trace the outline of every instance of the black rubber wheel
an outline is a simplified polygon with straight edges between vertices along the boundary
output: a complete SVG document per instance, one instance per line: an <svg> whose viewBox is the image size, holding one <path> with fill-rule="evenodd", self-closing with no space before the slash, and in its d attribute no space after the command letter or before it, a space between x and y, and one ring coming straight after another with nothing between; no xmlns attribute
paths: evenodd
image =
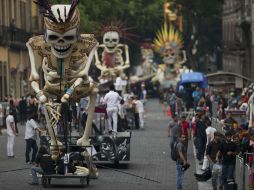
<svg viewBox="0 0 254 190"><path fill-rule="evenodd" d="M84 177L80 178L81 187L84 188L85 186L84 178L82 178Z"/></svg>
<svg viewBox="0 0 254 190"><path fill-rule="evenodd" d="M86 179L87 185L88 187L90 184L90 177L88 175Z"/></svg>
<svg viewBox="0 0 254 190"><path fill-rule="evenodd" d="M114 160L114 166L117 167L119 166L119 160Z"/></svg>
<svg viewBox="0 0 254 190"><path fill-rule="evenodd" d="M43 177L42 178L42 184L45 189L47 186L47 178Z"/></svg>

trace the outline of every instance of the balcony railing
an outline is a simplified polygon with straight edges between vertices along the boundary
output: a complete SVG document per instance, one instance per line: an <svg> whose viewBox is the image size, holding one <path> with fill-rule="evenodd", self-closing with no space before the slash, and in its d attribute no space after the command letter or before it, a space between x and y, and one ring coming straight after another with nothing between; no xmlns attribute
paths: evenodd
<svg viewBox="0 0 254 190"><path fill-rule="evenodd" d="M34 34L30 32L27 32L24 30L14 27L0 26L0 44L7 45L13 47L25 47L25 44L29 38Z"/></svg>
<svg viewBox="0 0 254 190"><path fill-rule="evenodd" d="M242 4L241 13L242 11L241 18L241 23L245 23L250 24L251 20L251 10L252 4L251 0L244 0Z"/></svg>

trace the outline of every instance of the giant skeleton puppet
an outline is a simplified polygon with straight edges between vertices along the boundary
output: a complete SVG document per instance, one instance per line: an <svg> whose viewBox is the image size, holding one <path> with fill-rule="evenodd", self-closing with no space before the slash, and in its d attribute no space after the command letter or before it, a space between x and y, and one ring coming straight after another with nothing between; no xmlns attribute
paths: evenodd
<svg viewBox="0 0 254 190"><path fill-rule="evenodd" d="M176 78L178 78L179 70L186 61L186 52L180 49L183 47L183 42L180 33L171 25L164 24L164 25L161 30L157 33L157 37L154 41L155 47L155 51L159 53L163 56L163 60L164 64L159 65L156 75L152 80L155 82L158 81L160 84L162 88L168 88L171 86L175 86L176 84Z"/></svg>
<svg viewBox="0 0 254 190"><path fill-rule="evenodd" d="M95 64L98 69L101 70L101 76L106 77L108 81L114 81L116 77L117 73L118 74L120 75L122 79L125 79L126 77L124 73L124 70L130 67L129 54L128 45L120 43L120 39L123 38L128 38L129 33L125 33L128 29L124 28L124 24L120 22L116 22L118 23L111 23L111 25L107 26L102 26L101 29L100 35L103 36L103 43L99 45L99 46L95 53L95 60L96 60Z"/></svg>
<svg viewBox="0 0 254 190"><path fill-rule="evenodd" d="M77 145L81 145L84 146L89 145L89 135L91 127L95 106L96 94L97 90L96 86L88 76L88 72L96 49L98 45L97 41L92 34L79 34L80 20L80 15L77 8L78 0L72 0L71 4L62 4L50 5L48 0L38 0L35 2L39 5L44 16L45 35L35 36L29 39L26 45L29 51L29 55L31 64L31 73L30 77L31 85L36 94L37 99L41 102L45 103L46 111L46 118L48 131L51 138L51 147L52 159L58 159L59 153L59 148L63 144L56 139L56 127L59 122L61 115L61 106L68 101L72 103L78 101L81 97L89 96L90 102L88 112L88 118L83 136L77 141ZM43 68L45 84L41 89L39 85L39 76L38 72L39 68ZM49 102L48 97L53 95L57 96L61 103ZM89 157L86 150L83 155ZM93 170L89 172L94 172L96 169Z"/></svg>

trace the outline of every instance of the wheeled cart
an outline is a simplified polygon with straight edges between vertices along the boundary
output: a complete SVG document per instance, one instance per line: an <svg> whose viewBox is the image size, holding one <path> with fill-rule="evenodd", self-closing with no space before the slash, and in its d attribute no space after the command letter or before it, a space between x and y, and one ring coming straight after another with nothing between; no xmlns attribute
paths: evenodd
<svg viewBox="0 0 254 190"><path fill-rule="evenodd" d="M51 183L51 179L54 178L62 179L69 178L78 178L80 181L81 187L84 188L86 186L89 186L90 180L90 179L89 175L83 175L69 174L65 175L57 174L44 174L46 175L42 175L42 184L45 189L48 185L52 184ZM85 184L86 181L86 185Z"/></svg>

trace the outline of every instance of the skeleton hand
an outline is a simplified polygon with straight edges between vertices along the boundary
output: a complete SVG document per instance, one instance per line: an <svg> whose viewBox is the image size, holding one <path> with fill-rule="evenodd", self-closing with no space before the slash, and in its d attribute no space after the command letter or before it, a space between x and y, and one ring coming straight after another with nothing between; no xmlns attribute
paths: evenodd
<svg viewBox="0 0 254 190"><path fill-rule="evenodd" d="M101 62L100 61L96 61L95 64L96 65L101 65Z"/></svg>
<svg viewBox="0 0 254 190"><path fill-rule="evenodd" d="M74 87L72 87L74 86L70 87L62 97L61 100L62 103L64 103L68 101L74 90Z"/></svg>
<svg viewBox="0 0 254 190"><path fill-rule="evenodd" d="M70 95L66 93L62 96L61 101L63 103L64 103L68 101L70 96Z"/></svg>
<svg viewBox="0 0 254 190"><path fill-rule="evenodd" d="M45 103L47 101L47 97L44 95L42 91L40 91L36 94L36 98L42 103Z"/></svg>

